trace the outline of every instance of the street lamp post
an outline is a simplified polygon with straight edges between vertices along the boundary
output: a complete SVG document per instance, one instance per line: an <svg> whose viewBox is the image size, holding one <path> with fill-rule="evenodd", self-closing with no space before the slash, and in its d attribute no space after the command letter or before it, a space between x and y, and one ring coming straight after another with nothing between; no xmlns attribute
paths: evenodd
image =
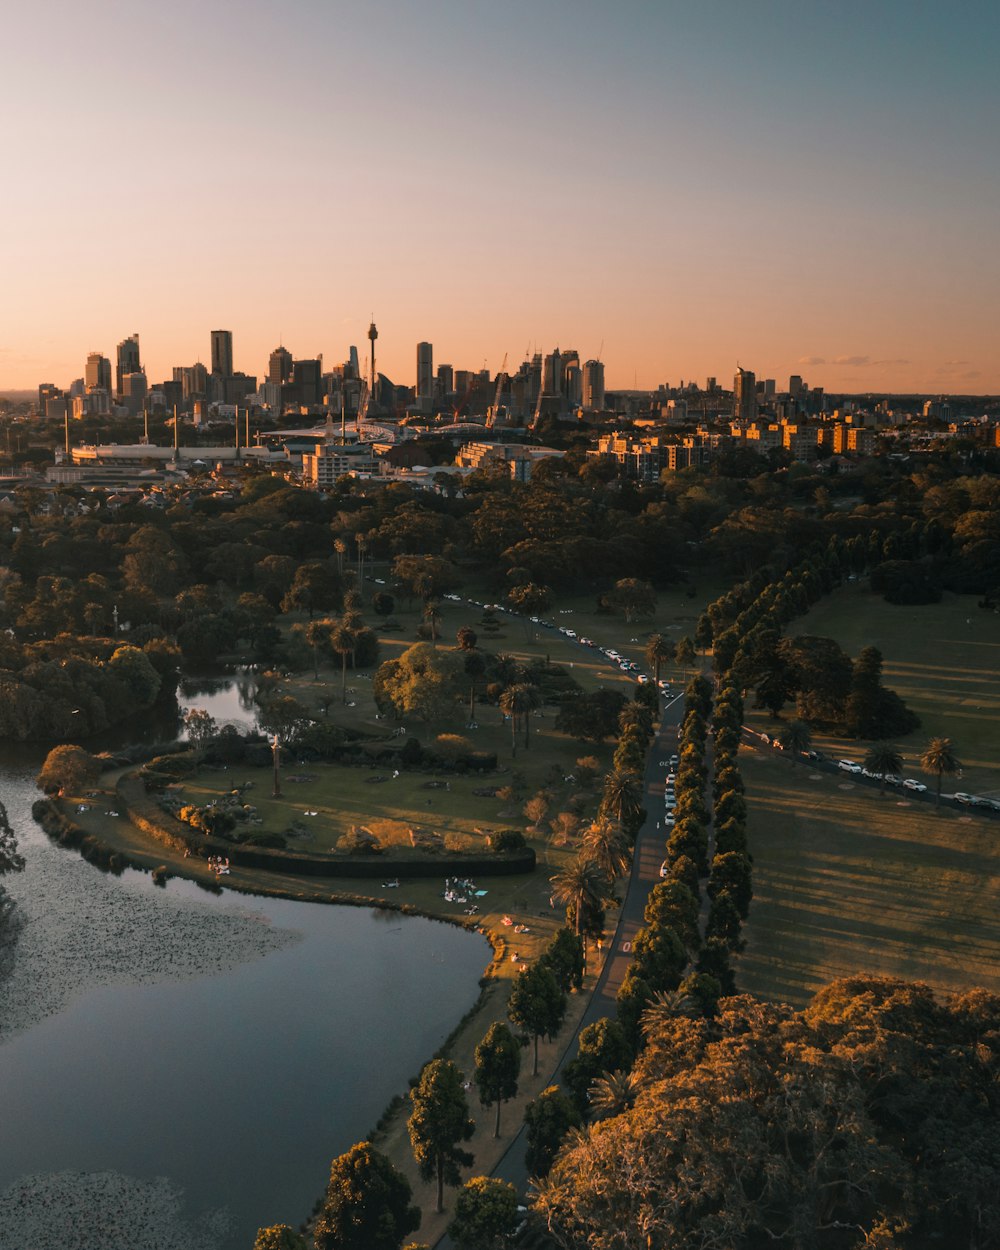
<svg viewBox="0 0 1000 1250"><path fill-rule="evenodd" d="M273 769L273 792L272 797L281 797L280 774L280 739L276 733L272 743Z"/></svg>

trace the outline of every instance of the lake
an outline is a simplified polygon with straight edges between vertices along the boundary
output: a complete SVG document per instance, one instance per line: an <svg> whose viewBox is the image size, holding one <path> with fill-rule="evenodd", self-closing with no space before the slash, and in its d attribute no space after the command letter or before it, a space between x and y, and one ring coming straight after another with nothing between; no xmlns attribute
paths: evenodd
<svg viewBox="0 0 1000 1250"><path fill-rule="evenodd" d="M331 1158L367 1135L390 1098L406 1086L474 1000L490 951L485 939L443 923L381 911L207 893L192 883L174 880L161 890L144 874L107 875L51 843L29 817L40 754L19 750L0 759L0 793L28 864L23 873L6 881L26 920L10 976L0 987L0 1250L119 1250L249 1250L258 1225L302 1221L324 1189ZM220 700L240 700L230 687L204 700L187 692L181 701L230 720Z"/></svg>

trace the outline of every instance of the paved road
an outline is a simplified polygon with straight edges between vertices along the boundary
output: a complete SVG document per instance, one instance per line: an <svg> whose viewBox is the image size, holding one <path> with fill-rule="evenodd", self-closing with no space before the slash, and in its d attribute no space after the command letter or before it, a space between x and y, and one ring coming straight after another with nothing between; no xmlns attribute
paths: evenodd
<svg viewBox="0 0 1000 1250"><path fill-rule="evenodd" d="M568 1041L551 1081L558 1084L564 1067L576 1055L579 1030L602 1018L616 1015L616 996L630 961L630 946L641 924L649 890L659 879L659 869L665 855L666 832L663 826L663 795L666 770L660 763L676 751L677 732L683 716L683 694L678 694L667 700L661 724L650 752L644 777L644 803L648 817L637 836L629 880L611 950L577 1030ZM527 1142L523 1126L491 1174L512 1183L520 1196L528 1190L528 1173L525 1161ZM436 1243L435 1250L453 1250L452 1240L446 1235Z"/></svg>

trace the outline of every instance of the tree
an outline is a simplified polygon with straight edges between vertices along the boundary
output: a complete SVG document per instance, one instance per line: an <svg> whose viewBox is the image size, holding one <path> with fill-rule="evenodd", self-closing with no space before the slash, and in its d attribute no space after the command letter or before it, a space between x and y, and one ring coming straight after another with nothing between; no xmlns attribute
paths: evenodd
<svg viewBox="0 0 1000 1250"><path fill-rule="evenodd" d="M801 1013L744 996L722 1001L714 1020L678 1018L651 1033L634 1070L641 1083L632 1108L565 1141L546 1184L539 1187L535 1207L557 1244L593 1250L781 1246L819 1250L887 1250L891 1247L959 1246L987 1250L1000 1234L1000 1199L995 1166L1000 1140L991 1080L1000 1047L1000 998L978 990L938 1004L928 987L870 977L854 977L827 986Z"/></svg>
<svg viewBox="0 0 1000 1250"><path fill-rule="evenodd" d="M617 1020L605 1017L580 1030L578 1055L565 1067L565 1082L573 1093L582 1112L587 1108L589 1091L595 1079L604 1073L627 1068L633 1057L622 1027Z"/></svg>
<svg viewBox="0 0 1000 1250"><path fill-rule="evenodd" d="M486 1108L496 1103L496 1117L493 1137L498 1138L500 1133L500 1119L502 1103L517 1095L520 1067L520 1046L508 1027L501 1022L494 1022L475 1050L475 1069L473 1078L479 1092L480 1101Z"/></svg>
<svg viewBox="0 0 1000 1250"><path fill-rule="evenodd" d="M535 687L525 682L518 682L505 689L500 698L500 708L511 719L512 741L512 754L516 756L517 743L516 730L522 717L524 721L524 746L528 747L530 739L530 712L540 705L540 697Z"/></svg>
<svg viewBox="0 0 1000 1250"><path fill-rule="evenodd" d="M623 612L627 623L631 623L635 618L652 616L655 611L656 595L651 584L640 579L631 577L618 580L606 599L608 603L614 610Z"/></svg>
<svg viewBox="0 0 1000 1250"><path fill-rule="evenodd" d="M604 818L593 822L584 833L581 842L580 853L596 865L605 879L610 882L626 872L631 862L629 842L620 824L615 820Z"/></svg>
<svg viewBox="0 0 1000 1250"><path fill-rule="evenodd" d="M307 1250L305 1238L285 1224L268 1227L259 1228L252 1250Z"/></svg>
<svg viewBox="0 0 1000 1250"><path fill-rule="evenodd" d="M412 1202L412 1190L408 1181L392 1164L386 1156L365 1140L333 1160L326 1194L314 1227L314 1244L317 1250L398 1250L404 1236L419 1227L420 1211Z"/></svg>
<svg viewBox="0 0 1000 1250"><path fill-rule="evenodd" d="M885 786L885 777L890 776L898 776L902 770L903 758L900 752L891 744L884 742L872 743L864 757L863 765L867 770L877 775L880 781L879 792L884 794Z"/></svg>
<svg viewBox="0 0 1000 1250"><path fill-rule="evenodd" d="M944 774L953 775L961 770L961 765L955 755L952 740L944 737L931 739L921 754L920 759L921 770L937 777L936 796L938 807L940 804L942 778Z"/></svg>
<svg viewBox="0 0 1000 1250"><path fill-rule="evenodd" d="M645 650L646 662L653 668L655 682L659 683L661 666L673 660L675 652L674 644L660 633L653 633L648 638Z"/></svg>
<svg viewBox="0 0 1000 1250"><path fill-rule="evenodd" d="M633 773L614 768L606 777L601 804L603 810L625 827L631 826L637 821L643 810L642 805L643 792L641 782Z"/></svg>
<svg viewBox="0 0 1000 1250"><path fill-rule="evenodd" d="M486 670L486 664L485 657L479 652L475 650L462 648L463 663L464 673L469 682L469 717L470 723L475 721L476 696L477 684L484 677ZM473 631L467 631L475 638ZM463 633L460 629L459 634Z"/></svg>
<svg viewBox="0 0 1000 1250"><path fill-rule="evenodd" d="M609 893L608 879L594 862L578 855L558 874L550 879L553 888L552 897L553 901L566 907L568 919L571 913L575 933L579 938L585 932L587 912L601 908Z"/></svg>
<svg viewBox="0 0 1000 1250"><path fill-rule="evenodd" d="M685 670L695 665L697 658L696 650L693 641L686 636L677 643L674 659L678 666Z"/></svg>
<svg viewBox="0 0 1000 1250"><path fill-rule="evenodd" d="M347 660L355 645L354 633L342 620L330 630L328 636L330 645L333 651L341 657L342 667L342 701L346 706L347 700Z"/></svg>
<svg viewBox="0 0 1000 1250"><path fill-rule="evenodd" d="M518 585L509 591L507 598L514 611L525 617L544 615L552 605L554 597L551 587L530 582L526 584Z"/></svg>
<svg viewBox="0 0 1000 1250"><path fill-rule="evenodd" d="M150 707L155 701L161 687L161 677L147 656L138 648L131 646L123 646L116 649L108 662L108 667L114 675L127 689L129 697L137 709Z"/></svg>
<svg viewBox="0 0 1000 1250"><path fill-rule="evenodd" d="M464 687L461 656L454 650L439 651L422 642L409 647L397 660L390 660L380 666L374 683L376 696L393 709L397 716L412 716L425 721L441 720L446 716Z"/></svg>
<svg viewBox="0 0 1000 1250"><path fill-rule="evenodd" d="M417 1086L410 1094L413 1108L408 1124L410 1142L423 1180L437 1179L437 1213L443 1212L443 1184L458 1185L460 1177L459 1168L472 1165L473 1157L457 1144L470 1139L474 1131L474 1123L469 1117L461 1070L450 1060L438 1059L431 1062L424 1068Z"/></svg>
<svg viewBox="0 0 1000 1250"><path fill-rule="evenodd" d="M565 926L558 929L543 953L539 962L552 971L560 987L565 993L581 989L585 965L582 939Z"/></svg>
<svg viewBox="0 0 1000 1250"><path fill-rule="evenodd" d="M711 900L726 892L730 895L742 919L746 920L753 895L752 884L752 871L749 857L743 853L727 852L722 854L717 854L712 861L707 892Z"/></svg>
<svg viewBox="0 0 1000 1250"><path fill-rule="evenodd" d="M790 753L794 765L800 756L809 750L812 740L812 735L809 727L804 721L796 719L788 723L781 731L779 735L779 741L786 752Z"/></svg>
<svg viewBox="0 0 1000 1250"><path fill-rule="evenodd" d="M571 1130L582 1127L583 1119L573 1100L556 1085L547 1088L526 1107L524 1119L527 1141L525 1162L530 1174L537 1177L543 1177L547 1175L563 1141Z"/></svg>
<svg viewBox="0 0 1000 1250"><path fill-rule="evenodd" d="M616 1070L596 1079L592 1085L588 1096L589 1104L596 1119L603 1119L619 1115L631 1107L642 1084L641 1078L632 1070Z"/></svg>
<svg viewBox="0 0 1000 1250"><path fill-rule="evenodd" d="M508 1017L514 1025L525 1030L534 1040L533 1076L538 1074L538 1040L542 1036L552 1037L557 1033L564 1019L566 1007L566 995L561 989L552 971L539 963L518 974L508 1001Z"/></svg>
<svg viewBox="0 0 1000 1250"><path fill-rule="evenodd" d="M618 690L605 689L589 693L575 693L562 700L555 726L557 730L581 741L599 743L615 735L618 725L618 717L627 700Z"/></svg>
<svg viewBox="0 0 1000 1250"><path fill-rule="evenodd" d="M473 1177L463 1186L457 1197L454 1217L447 1231L459 1250L502 1250L509 1245L518 1223L518 1206L516 1190L512 1184L492 1177Z"/></svg>
<svg viewBox="0 0 1000 1250"><path fill-rule="evenodd" d="M79 794L98 780L102 766L99 760L80 746L64 745L53 748L49 753L36 780L37 787L49 794L63 790L71 794Z"/></svg>

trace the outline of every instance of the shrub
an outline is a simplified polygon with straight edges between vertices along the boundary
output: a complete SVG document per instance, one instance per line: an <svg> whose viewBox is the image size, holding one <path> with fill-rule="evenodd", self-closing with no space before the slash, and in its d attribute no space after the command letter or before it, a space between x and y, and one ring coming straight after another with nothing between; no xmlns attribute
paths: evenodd
<svg viewBox="0 0 1000 1250"><path fill-rule="evenodd" d="M504 829L495 832L488 837L488 845L490 850L495 853L500 853L519 850L525 847L527 843L523 833L519 830L513 829Z"/></svg>

